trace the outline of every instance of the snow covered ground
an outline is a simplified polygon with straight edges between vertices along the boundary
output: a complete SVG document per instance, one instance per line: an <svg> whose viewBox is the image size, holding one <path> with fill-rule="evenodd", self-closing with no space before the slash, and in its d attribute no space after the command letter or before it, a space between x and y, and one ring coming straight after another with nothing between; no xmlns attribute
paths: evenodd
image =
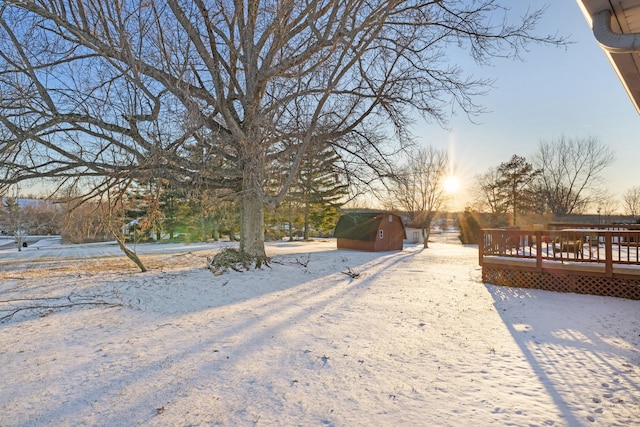
<svg viewBox="0 0 640 427"><path fill-rule="evenodd" d="M403 252L375 253L336 250L335 240L269 243L266 251L274 258L270 268L215 277L204 267L206 259L224 244L172 245L141 245L136 248L151 271L140 274L114 244L61 246L58 241L43 241L22 250L0 250L0 317L8 317L0 323L0 426L63 425L164 425L447 426L640 426L640 301L497 287L481 283L476 247L437 241L428 249L408 245ZM360 274L356 279L342 273L350 271Z"/></svg>

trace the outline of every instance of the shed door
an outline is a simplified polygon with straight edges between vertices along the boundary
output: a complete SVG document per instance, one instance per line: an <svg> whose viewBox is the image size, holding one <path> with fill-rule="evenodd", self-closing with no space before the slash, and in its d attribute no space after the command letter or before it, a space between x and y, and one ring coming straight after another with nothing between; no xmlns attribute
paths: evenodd
<svg viewBox="0 0 640 427"><path fill-rule="evenodd" d="M386 227L384 222L381 222L381 226L378 230L378 234L376 244L376 250L381 251L385 251L389 250L389 240L391 232L391 227Z"/></svg>

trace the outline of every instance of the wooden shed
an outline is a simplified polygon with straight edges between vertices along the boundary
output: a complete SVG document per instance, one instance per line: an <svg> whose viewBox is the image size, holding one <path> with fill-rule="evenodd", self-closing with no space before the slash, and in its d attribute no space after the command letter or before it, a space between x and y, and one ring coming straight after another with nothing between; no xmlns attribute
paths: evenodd
<svg viewBox="0 0 640 427"><path fill-rule="evenodd" d="M335 228L334 234L337 239L337 249L350 249L366 251L382 251L403 250L403 241L406 237L405 227L400 216L390 213L376 212L378 213L367 212L365 213L350 213L341 216Z"/></svg>

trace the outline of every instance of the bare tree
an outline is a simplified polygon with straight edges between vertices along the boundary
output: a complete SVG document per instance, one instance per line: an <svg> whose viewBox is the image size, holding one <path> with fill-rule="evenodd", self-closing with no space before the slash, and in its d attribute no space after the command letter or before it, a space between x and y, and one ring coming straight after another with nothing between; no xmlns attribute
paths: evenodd
<svg viewBox="0 0 640 427"><path fill-rule="evenodd" d="M636 186L631 188L624 193L623 198L624 207L626 214L632 216L633 221L637 222L640 215L640 187Z"/></svg>
<svg viewBox="0 0 640 427"><path fill-rule="evenodd" d="M424 248L428 248L431 226L447 200L447 195L443 185L449 171L449 162L446 150L440 150L430 147L409 153L407 165L399 171L395 177L390 191L394 202L403 210L409 213L412 222L419 224L424 242Z"/></svg>
<svg viewBox="0 0 640 427"><path fill-rule="evenodd" d="M538 181L540 191L548 207L554 215L559 216L579 213L592 202L592 194L597 190L601 172L613 163L615 156L612 150L603 144L595 137L581 139L573 139L562 136L558 140L541 142L533 159L535 167L541 171Z"/></svg>
<svg viewBox="0 0 640 427"><path fill-rule="evenodd" d="M598 223L609 223L612 216L620 213L620 202L612 192L605 188L598 188L590 192L590 205L584 209L592 213L595 211L598 215Z"/></svg>
<svg viewBox="0 0 640 427"><path fill-rule="evenodd" d="M105 207L93 202L89 203L84 203L78 206L74 199L68 197L63 200L62 207L64 211L63 222L61 228L61 234L63 242L68 243L83 243L99 241L105 241L113 237L101 219L107 216Z"/></svg>
<svg viewBox="0 0 640 427"><path fill-rule="evenodd" d="M477 62L486 63L495 57L518 57L530 42L558 44L565 42L555 35L538 37L532 33L544 10L534 10L512 25L506 18L506 8L497 0L359 1L311 0L303 3L291 0L239 1L213 0L125 0L116 2L103 0L5 0L0 3L0 154L0 183L7 185L44 176L70 181L78 177L103 178L101 183L87 188L87 198L135 180L161 176L183 186L197 185L235 190L241 206L241 250L255 259L258 266L267 260L264 248L263 213L264 205L278 206L295 178L305 153L316 143L332 143L353 183L366 183L373 177L386 176L389 169L389 131L404 138L412 110L443 123L452 102L471 115L482 111L473 98L484 93L490 81L467 78L459 67L448 64L446 54L452 46L465 47ZM289 178L277 189L267 189L270 168L288 157Z"/></svg>

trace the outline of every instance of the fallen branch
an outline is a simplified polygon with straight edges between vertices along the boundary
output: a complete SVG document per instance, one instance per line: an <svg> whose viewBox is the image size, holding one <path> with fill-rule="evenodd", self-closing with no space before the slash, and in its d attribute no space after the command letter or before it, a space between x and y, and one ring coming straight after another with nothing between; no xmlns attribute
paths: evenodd
<svg viewBox="0 0 640 427"><path fill-rule="evenodd" d="M353 271L350 267L347 267L348 270L345 273L343 270L342 274L344 274L350 276L350 277L355 279L359 277L360 275L360 273L357 273Z"/></svg>
<svg viewBox="0 0 640 427"><path fill-rule="evenodd" d="M44 300L58 300L61 298L57 297L45 297L41 298L19 298L7 300L0 300L0 304L9 304L17 302L29 301Z"/></svg>
<svg viewBox="0 0 640 427"><path fill-rule="evenodd" d="M45 311L42 316L46 315L55 310L63 309L81 306L104 306L111 307L122 306L122 303L110 302L102 299L98 299L94 296L80 296L71 294L65 297L53 298L21 298L6 300L1 300L0 304L11 306L5 307L0 306L0 313L4 313L0 317L0 322L8 320L12 318L17 314L24 311ZM64 303L48 303L48 301L69 301ZM23 304L19 306L13 305L16 303L24 303L28 301L28 304Z"/></svg>
<svg viewBox="0 0 640 427"><path fill-rule="evenodd" d="M296 257L295 259L297 264L298 264L306 268L307 268L311 258L310 254L307 254L306 259L301 260Z"/></svg>
<svg viewBox="0 0 640 427"><path fill-rule="evenodd" d="M307 254L305 258L293 257L293 260L290 260L291 256L283 256L278 258L274 258L270 259L270 263L274 264L283 265L299 265L303 267L307 268L309 263L311 259L311 255Z"/></svg>

